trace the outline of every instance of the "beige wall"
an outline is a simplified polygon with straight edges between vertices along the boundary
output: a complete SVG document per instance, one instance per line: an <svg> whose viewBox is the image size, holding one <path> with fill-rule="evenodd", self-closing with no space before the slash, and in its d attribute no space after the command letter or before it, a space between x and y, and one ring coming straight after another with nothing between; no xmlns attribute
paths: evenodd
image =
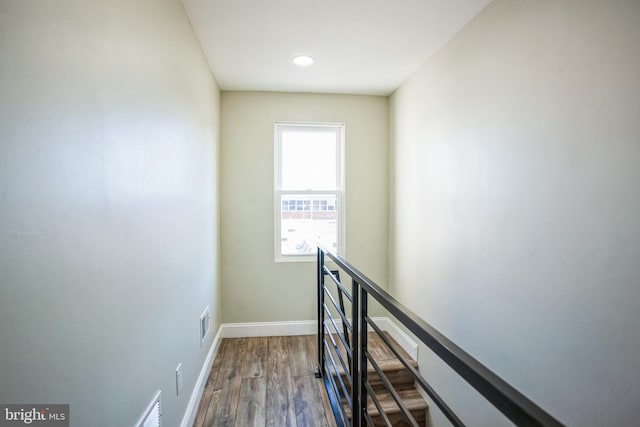
<svg viewBox="0 0 640 427"><path fill-rule="evenodd" d="M223 322L281 321L315 319L315 263L274 263L274 121L345 122L346 255L353 264L384 285L387 277L387 267L388 120L387 98L370 96L327 95L251 92L222 92L221 103L221 256L223 312Z"/></svg>
<svg viewBox="0 0 640 427"><path fill-rule="evenodd" d="M637 424L640 323L640 161L640 3L636 1L551 1L521 2L496 0L396 91L391 100L393 162L390 283L394 293L429 322L569 426L629 426ZM422 358L429 367L426 373L469 423L488 426L501 425L433 362Z"/></svg>
<svg viewBox="0 0 640 427"><path fill-rule="evenodd" d="M107 2L77 1L0 0L0 303L0 403L71 403L71 426L132 426L158 389L162 389L163 421L164 426L178 426L214 335L201 348L197 320L207 304L217 319L217 152L219 92L179 0L116 0ZM184 391L178 397L175 391L175 367L181 361L184 372Z"/></svg>

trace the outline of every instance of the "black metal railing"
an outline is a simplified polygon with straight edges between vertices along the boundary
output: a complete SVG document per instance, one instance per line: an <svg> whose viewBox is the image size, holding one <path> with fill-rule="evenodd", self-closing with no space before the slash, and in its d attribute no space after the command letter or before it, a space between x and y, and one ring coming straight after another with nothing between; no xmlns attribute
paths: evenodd
<svg viewBox="0 0 640 427"><path fill-rule="evenodd" d="M416 383L454 426L465 426L463 422L396 347L369 316L368 308L369 298L373 298L392 316L495 407L517 426L563 426L560 422L448 339L339 256L319 247L317 254L318 336L318 377L322 377L330 399L333 412L338 426L360 427L374 424L366 402L372 401L385 425L392 426L368 379L368 366L372 368L390 394L409 425L417 427L418 423L368 349L368 332L374 332L414 378ZM352 280L350 290L340 281L339 269ZM327 265L327 261L334 263L339 270L332 269Z"/></svg>

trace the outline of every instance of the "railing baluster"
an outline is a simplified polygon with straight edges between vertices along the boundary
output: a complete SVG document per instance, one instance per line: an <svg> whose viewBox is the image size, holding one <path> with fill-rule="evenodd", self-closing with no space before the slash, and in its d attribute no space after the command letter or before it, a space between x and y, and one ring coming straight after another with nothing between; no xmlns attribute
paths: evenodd
<svg viewBox="0 0 640 427"><path fill-rule="evenodd" d="M341 286L337 286L337 290L339 299L340 312L345 316L342 317L346 318L345 304L344 303L343 293L341 289ZM346 341L349 345L350 340L349 335L349 329L350 325L346 322L343 321L343 332ZM335 276L339 279L339 270L335 270ZM348 356L348 362L351 367L351 363L350 356ZM355 324L352 320L351 325ZM353 305L352 310L353 312Z"/></svg>
<svg viewBox="0 0 640 427"><path fill-rule="evenodd" d="M359 297L358 284L354 279L352 282L352 296L353 300L351 308L352 310L352 333L351 352L353 356L351 359L352 367L351 371L352 381L352 426L359 427L361 419L359 410L360 406L359 391L358 383L359 367L358 355L359 347L358 330L361 323L358 317L358 301Z"/></svg>
<svg viewBox="0 0 640 427"><path fill-rule="evenodd" d="M359 352L361 373L360 374L360 408L359 406L360 417L362 425L366 424L367 398L368 394L366 385L367 381L367 374L368 368L366 354L368 347L368 332L367 323L365 320L368 316L368 295L365 289L360 289L360 314L359 319L361 338L360 337L361 342ZM357 283L355 278L353 283Z"/></svg>
<svg viewBox="0 0 640 427"><path fill-rule="evenodd" d="M324 312L323 308L324 304L324 251L318 246L317 257L317 299L318 305L317 309L318 321L318 326L317 331L318 337L317 341L318 361L318 372L316 373L316 377L325 377L324 350L324 316Z"/></svg>

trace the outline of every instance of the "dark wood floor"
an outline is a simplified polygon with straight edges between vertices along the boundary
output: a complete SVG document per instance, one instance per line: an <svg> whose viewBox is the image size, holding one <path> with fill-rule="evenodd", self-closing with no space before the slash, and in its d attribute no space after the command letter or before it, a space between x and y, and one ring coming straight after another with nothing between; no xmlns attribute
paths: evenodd
<svg viewBox="0 0 640 427"><path fill-rule="evenodd" d="M228 339L222 340L200 402L194 426L198 427L241 426L306 427L325 426L334 427L335 423L330 412L325 418L325 408L328 400L320 379L315 378L314 373L316 369L316 335L303 336L267 337Z"/></svg>

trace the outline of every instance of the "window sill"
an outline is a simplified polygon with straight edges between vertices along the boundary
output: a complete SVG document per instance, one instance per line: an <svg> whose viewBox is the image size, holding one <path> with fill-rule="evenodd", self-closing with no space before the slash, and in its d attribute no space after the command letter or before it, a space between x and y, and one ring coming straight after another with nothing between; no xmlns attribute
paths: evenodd
<svg viewBox="0 0 640 427"><path fill-rule="evenodd" d="M317 255L292 255L288 256L284 255L279 255L281 256L276 256L275 261L277 263L296 263L307 262L312 263L316 262Z"/></svg>

